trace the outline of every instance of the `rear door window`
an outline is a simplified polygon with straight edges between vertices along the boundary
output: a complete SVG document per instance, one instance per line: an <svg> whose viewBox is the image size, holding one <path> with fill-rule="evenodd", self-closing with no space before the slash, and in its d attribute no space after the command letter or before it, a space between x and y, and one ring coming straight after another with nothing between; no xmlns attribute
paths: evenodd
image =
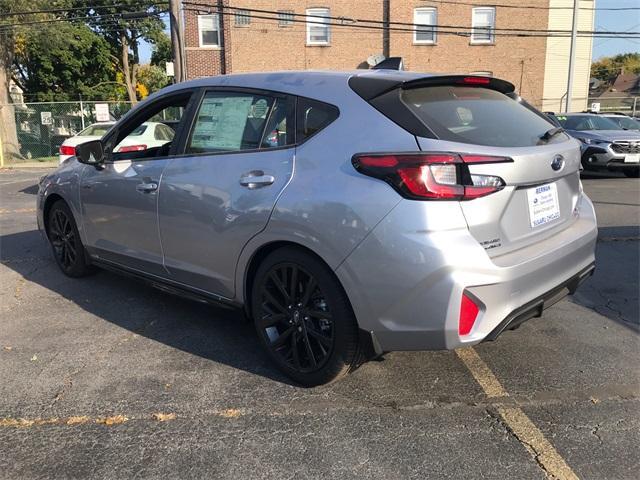
<svg viewBox="0 0 640 480"><path fill-rule="evenodd" d="M481 145L504 147L518 147L533 146L541 143L540 138L545 132L554 127L552 123L517 101L497 91L485 88L458 86L435 86L403 90L401 94L402 100L417 117L442 140ZM550 142L566 140L565 135L556 135Z"/></svg>

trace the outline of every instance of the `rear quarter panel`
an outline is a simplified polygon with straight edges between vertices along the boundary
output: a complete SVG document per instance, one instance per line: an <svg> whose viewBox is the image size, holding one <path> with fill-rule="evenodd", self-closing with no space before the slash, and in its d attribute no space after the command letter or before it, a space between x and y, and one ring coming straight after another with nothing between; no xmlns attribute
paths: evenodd
<svg viewBox="0 0 640 480"><path fill-rule="evenodd" d="M296 148L293 175L277 202L266 229L250 241L245 247L240 257L236 275L236 291L241 302L249 294L239 287L245 282L245 273L248 265L255 252L263 246L273 242L285 241L300 245L313 251L325 261L330 268L335 270L349 254L393 208L402 199L392 188L382 181L357 173L350 162L354 153L382 151L417 151L415 137L399 127L378 112L348 88L345 81L343 93L328 93L314 98L336 105L340 110L339 118L316 135L310 138Z"/></svg>

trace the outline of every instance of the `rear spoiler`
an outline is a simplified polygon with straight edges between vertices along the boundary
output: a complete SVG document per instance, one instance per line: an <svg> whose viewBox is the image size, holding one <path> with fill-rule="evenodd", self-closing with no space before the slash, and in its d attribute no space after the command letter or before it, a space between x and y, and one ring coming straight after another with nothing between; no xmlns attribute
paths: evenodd
<svg viewBox="0 0 640 480"><path fill-rule="evenodd" d="M515 86L510 82L492 77L472 75L451 75L441 76L428 76L407 81L403 81L396 78L386 78L367 76L354 76L350 78L349 85L359 96L368 101L395 89L401 89L405 90L409 89L433 86L458 85L473 86L493 89L505 94L509 94L515 92Z"/></svg>
<svg viewBox="0 0 640 480"><path fill-rule="evenodd" d="M413 114L401 100L400 95L402 90L434 86L455 85L488 88L498 91L513 98L515 94L515 86L509 82L492 77L465 75L428 76L406 81L399 75L391 75L386 77L363 76L354 76L349 79L349 86L361 97L381 113L404 129L416 136L428 138L437 138L434 132L429 129L417 116Z"/></svg>

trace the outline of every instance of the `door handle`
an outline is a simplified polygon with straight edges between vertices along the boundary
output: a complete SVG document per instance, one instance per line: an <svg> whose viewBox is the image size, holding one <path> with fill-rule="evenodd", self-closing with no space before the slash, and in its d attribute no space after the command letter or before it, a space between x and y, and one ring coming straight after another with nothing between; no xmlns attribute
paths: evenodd
<svg viewBox="0 0 640 480"><path fill-rule="evenodd" d="M246 173L240 179L240 184L250 189L255 189L270 185L274 183L275 177L271 175L265 175L263 171L257 170Z"/></svg>
<svg viewBox="0 0 640 480"><path fill-rule="evenodd" d="M150 193L156 191L158 188L158 184L154 182L150 182L148 183L143 183L139 184L136 186L136 190L143 193Z"/></svg>

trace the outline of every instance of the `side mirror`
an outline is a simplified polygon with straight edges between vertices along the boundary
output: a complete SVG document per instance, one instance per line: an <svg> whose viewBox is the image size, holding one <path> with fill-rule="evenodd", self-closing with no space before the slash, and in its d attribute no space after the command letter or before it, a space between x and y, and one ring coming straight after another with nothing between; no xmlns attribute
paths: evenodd
<svg viewBox="0 0 640 480"><path fill-rule="evenodd" d="M93 140L76 146L76 156L79 162L81 163L98 167L104 163L104 148L102 142L99 140Z"/></svg>

